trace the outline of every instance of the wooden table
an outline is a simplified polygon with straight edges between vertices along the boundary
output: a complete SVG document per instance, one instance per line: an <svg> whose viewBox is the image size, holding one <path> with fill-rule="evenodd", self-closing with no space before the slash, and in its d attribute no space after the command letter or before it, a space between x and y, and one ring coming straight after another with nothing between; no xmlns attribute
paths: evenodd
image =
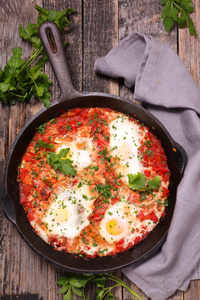
<svg viewBox="0 0 200 300"><path fill-rule="evenodd" d="M200 40L190 35L187 29L179 30L175 27L170 33L166 33L160 18L161 12L160 0L72 0L0 0L0 46L1 50L0 65L2 69L12 54L12 48L18 46L22 47L26 57L30 54L31 48L26 42L22 41L18 34L18 26L21 24L25 25L29 22L34 23L37 19L37 12L34 8L35 3L50 10L54 8L60 10L71 7L77 10L76 14L70 17L71 24L64 38L70 43L66 50L73 83L77 90L105 92L133 99L133 91L126 88L121 82L96 75L92 69L96 56L103 56L121 40L129 34L135 31L151 35L173 48L180 56L198 84L200 85ZM30 249L22 239L13 225L5 217L1 207L0 212L0 299L10 299L57 300L62 299L62 295L57 295L59 288L56 284L57 280L62 272L43 260ZM21 128L43 105L33 99L29 104L20 104L10 107L0 107L1 118L0 123L0 147L1 169L1 184L4 163L10 147ZM200 280L192 281L187 291L183 293L179 291L168 299L179 300L200 300ZM58 98L59 90L50 66L48 64L45 70L53 81L51 89L52 99ZM192 16L198 33L200 37L200 5L199 0L194 0L195 12ZM123 279L132 289L136 291L146 300L146 296L119 271L115 274ZM115 291L116 299L130 299L130 294L118 287ZM95 299L95 287L90 285L88 289L88 298L91 300Z"/></svg>

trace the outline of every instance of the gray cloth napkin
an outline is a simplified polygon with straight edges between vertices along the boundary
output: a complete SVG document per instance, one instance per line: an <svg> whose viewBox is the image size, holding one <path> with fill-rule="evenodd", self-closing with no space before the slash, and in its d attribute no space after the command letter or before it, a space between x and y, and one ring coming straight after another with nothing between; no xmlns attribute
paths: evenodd
<svg viewBox="0 0 200 300"><path fill-rule="evenodd" d="M132 281L143 290L146 295L154 300L162 300L166 299L178 290L186 290L189 284L192 279L200 279L200 120L199 116L200 112L200 89L179 57L171 48L149 36L147 36L137 33L133 33L123 40L103 58L97 58L93 69L97 72L115 78L124 78L125 85L130 88L134 86L134 98L144 102L149 111L159 119L167 129L175 141L179 143L185 150L188 157L188 161L183 178L178 186L177 195L177 200L172 221L166 241L159 252L148 260L136 266L132 265L123 270L124 274Z"/></svg>

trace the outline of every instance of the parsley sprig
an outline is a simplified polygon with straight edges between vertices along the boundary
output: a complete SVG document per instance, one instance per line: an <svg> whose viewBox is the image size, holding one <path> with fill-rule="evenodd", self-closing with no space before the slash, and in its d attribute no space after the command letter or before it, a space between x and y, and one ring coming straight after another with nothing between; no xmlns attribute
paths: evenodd
<svg viewBox="0 0 200 300"><path fill-rule="evenodd" d="M74 13L76 10L69 8L58 12L54 9L49 11L35 4L35 8L38 12L38 16L37 23L31 24L29 21L26 27L19 25L19 35L25 40L29 41L33 47L30 58L27 60L22 59L23 53L22 48L20 47L13 48L13 56L9 60L3 70L0 67L0 101L4 103L13 105L17 102L28 102L33 96L42 102L48 108L50 105L50 97L49 88L52 82L51 81L46 74L42 73L43 68L47 60L47 58L42 46L38 33L38 29L41 24L47 20L55 22L58 26L61 33L69 24L67 17L70 13Z"/></svg>
<svg viewBox="0 0 200 300"><path fill-rule="evenodd" d="M161 183L160 176L156 176L152 179L147 180L146 176L143 173L139 172L136 174L128 174L128 180L129 184L128 186L133 190L144 190L148 192L152 191L154 189L158 189Z"/></svg>
<svg viewBox="0 0 200 300"><path fill-rule="evenodd" d="M74 300L73 295L76 295L80 297L84 300L88 300L87 296L86 295L86 286L89 281L97 285L96 298L94 299L98 300L102 300L105 299L110 300L114 300L114 296L112 292L112 289L118 286L121 286L127 289L132 295L133 296L140 300L145 300L135 292L122 281L122 280L111 273L105 274L93 275L95 274L81 274L67 273L60 277L57 283L58 285L62 286L58 294L64 294L63 299L64 300ZM106 283L108 279L114 282L114 285L110 287L106 287Z"/></svg>
<svg viewBox="0 0 200 300"><path fill-rule="evenodd" d="M70 148L64 148L66 149L61 149L59 153L57 154L54 152L50 152L46 155L47 157L47 163L52 165L54 169L55 170L60 169L61 172L65 175L70 175L74 176L76 175L76 171L72 164L74 162L66 157L70 150Z"/></svg>
<svg viewBox="0 0 200 300"><path fill-rule="evenodd" d="M183 28L187 26L188 26L190 34L197 36L197 33L193 22L190 16L190 14L194 12L194 6L191 0L161 0L161 4L163 7L161 17L163 19L163 23L167 32L169 32L174 25L175 21L177 23L179 28Z"/></svg>

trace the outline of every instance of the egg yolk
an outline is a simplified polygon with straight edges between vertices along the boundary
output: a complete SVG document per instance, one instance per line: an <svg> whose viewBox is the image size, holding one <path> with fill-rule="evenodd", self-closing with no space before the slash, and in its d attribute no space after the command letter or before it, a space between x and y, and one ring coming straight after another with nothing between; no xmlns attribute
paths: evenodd
<svg viewBox="0 0 200 300"><path fill-rule="evenodd" d="M116 149L116 154L122 161L126 161L128 158L132 158L133 154L129 145L129 144L124 142L123 144L122 142L122 145Z"/></svg>
<svg viewBox="0 0 200 300"><path fill-rule="evenodd" d="M63 208L61 207L62 208L57 208L54 213L54 218L57 223L61 223L67 221L67 220L69 216L67 208Z"/></svg>
<svg viewBox="0 0 200 300"><path fill-rule="evenodd" d="M71 159L72 157L72 152L70 150L65 157L66 158Z"/></svg>
<svg viewBox="0 0 200 300"><path fill-rule="evenodd" d="M72 153L70 149L71 148L63 148L65 149L69 149L68 153L63 157L60 158L63 159L67 159L65 158L70 159L72 158Z"/></svg>
<svg viewBox="0 0 200 300"><path fill-rule="evenodd" d="M123 231L123 229L121 225L120 225L118 220L114 219L113 219L107 222L107 230L110 234L115 235L120 235Z"/></svg>
<svg viewBox="0 0 200 300"><path fill-rule="evenodd" d="M76 143L76 145L77 149L81 150L85 150L87 146L87 141L83 141L85 140L81 141L80 141Z"/></svg>

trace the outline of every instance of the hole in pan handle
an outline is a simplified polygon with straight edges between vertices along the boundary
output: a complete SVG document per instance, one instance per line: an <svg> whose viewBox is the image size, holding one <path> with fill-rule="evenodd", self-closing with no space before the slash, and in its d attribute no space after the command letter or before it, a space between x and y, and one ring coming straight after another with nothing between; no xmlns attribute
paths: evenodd
<svg viewBox="0 0 200 300"><path fill-rule="evenodd" d="M70 99L77 96L84 96L73 87L70 74L67 63L66 56L64 49L63 44L58 26L54 22L46 21L40 25L39 30L39 36L41 40L43 46L53 70L57 80L60 87L61 92L59 102Z"/></svg>

